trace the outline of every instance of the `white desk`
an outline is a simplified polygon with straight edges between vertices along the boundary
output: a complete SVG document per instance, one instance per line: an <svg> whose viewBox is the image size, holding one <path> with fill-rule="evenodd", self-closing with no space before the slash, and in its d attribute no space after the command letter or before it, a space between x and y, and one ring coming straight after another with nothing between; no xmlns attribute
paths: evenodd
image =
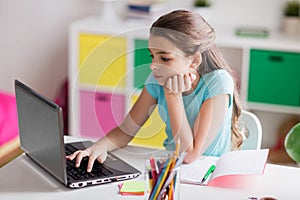
<svg viewBox="0 0 300 200"><path fill-rule="evenodd" d="M29 159L23 154L0 169L0 200L16 200L20 199L25 200L44 199L42 200L54 199L52 200L67 199L77 200L88 199L92 200L103 199L113 200L120 199L144 199L140 196L121 196L118 192L117 182L101 185L88 187L80 189L68 189ZM180 195L182 200L191 199L205 199L222 200L226 199L231 200L246 200L250 196L260 197L265 196L277 197L277 199L287 200L300 199L300 192L299 188L300 172L299 168L267 164L264 175L260 176L256 176L252 178L251 186L246 188L242 187L238 189L212 187L195 185L181 184L180 189ZM128 146L122 149L113 152L117 155L133 165L143 172L145 160L148 158L148 153L154 150L136 147ZM164 153L155 151L155 155L160 155ZM137 179L144 179L142 175Z"/></svg>

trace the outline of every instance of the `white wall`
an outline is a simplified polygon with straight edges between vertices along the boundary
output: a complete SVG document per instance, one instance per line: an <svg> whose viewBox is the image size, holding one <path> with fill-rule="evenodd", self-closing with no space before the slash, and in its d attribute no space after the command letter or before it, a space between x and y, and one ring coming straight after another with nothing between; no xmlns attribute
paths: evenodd
<svg viewBox="0 0 300 200"><path fill-rule="evenodd" d="M90 14L96 14L99 9L99 2L92 0L0 0L0 90L2 90L13 93L13 80L16 78L20 79L37 89L51 98L55 96L59 86L67 76L67 44L68 24L72 21Z"/></svg>

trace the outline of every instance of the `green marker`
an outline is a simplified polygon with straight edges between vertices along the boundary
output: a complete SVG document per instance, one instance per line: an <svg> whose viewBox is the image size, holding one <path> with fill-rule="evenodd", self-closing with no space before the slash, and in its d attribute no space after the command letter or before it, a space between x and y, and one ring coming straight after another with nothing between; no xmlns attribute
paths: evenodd
<svg viewBox="0 0 300 200"><path fill-rule="evenodd" d="M215 165L211 165L211 166L206 173L203 178L201 182L202 185L209 177L211 173L212 174L213 173L215 169Z"/></svg>

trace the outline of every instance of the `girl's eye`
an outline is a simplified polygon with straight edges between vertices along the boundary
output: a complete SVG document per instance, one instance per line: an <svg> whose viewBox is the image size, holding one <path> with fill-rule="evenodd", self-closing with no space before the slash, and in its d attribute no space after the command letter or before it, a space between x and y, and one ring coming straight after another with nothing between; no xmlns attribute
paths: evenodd
<svg viewBox="0 0 300 200"><path fill-rule="evenodd" d="M161 60L164 62L166 62L170 60L171 59L167 58L161 57Z"/></svg>

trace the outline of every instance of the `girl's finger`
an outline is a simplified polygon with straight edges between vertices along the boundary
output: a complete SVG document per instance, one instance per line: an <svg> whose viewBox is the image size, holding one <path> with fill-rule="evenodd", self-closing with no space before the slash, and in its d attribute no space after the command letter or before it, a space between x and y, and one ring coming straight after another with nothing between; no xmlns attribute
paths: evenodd
<svg viewBox="0 0 300 200"><path fill-rule="evenodd" d="M171 93L172 91L172 78L168 78L167 82L166 87Z"/></svg>
<svg viewBox="0 0 300 200"><path fill-rule="evenodd" d="M185 91L186 89L184 78L185 76L183 74L179 74L178 77L178 90L180 93Z"/></svg>
<svg viewBox="0 0 300 200"><path fill-rule="evenodd" d="M89 157L87 168L87 172L91 172L93 167L93 165L97 157L96 156L94 153L91 153L91 155Z"/></svg>
<svg viewBox="0 0 300 200"><path fill-rule="evenodd" d="M83 158L84 157L89 156L83 152L86 152L84 151L79 151L79 152L76 158L76 162L75 167L79 167L81 162Z"/></svg>
<svg viewBox="0 0 300 200"><path fill-rule="evenodd" d="M190 76L186 75L185 74L184 80L186 88L184 89L189 90L191 89L191 87L192 82Z"/></svg>
<svg viewBox="0 0 300 200"><path fill-rule="evenodd" d="M97 159L99 163L102 163L106 160L107 156L107 152L106 151L102 153Z"/></svg>
<svg viewBox="0 0 300 200"><path fill-rule="evenodd" d="M80 151L77 151L71 154L66 156L66 159L71 160L72 160L76 157L79 152Z"/></svg>
<svg viewBox="0 0 300 200"><path fill-rule="evenodd" d="M173 92L178 93L178 76L176 75L174 76L173 77L173 82L172 80L173 84L172 83L173 87L173 89L172 87Z"/></svg>

